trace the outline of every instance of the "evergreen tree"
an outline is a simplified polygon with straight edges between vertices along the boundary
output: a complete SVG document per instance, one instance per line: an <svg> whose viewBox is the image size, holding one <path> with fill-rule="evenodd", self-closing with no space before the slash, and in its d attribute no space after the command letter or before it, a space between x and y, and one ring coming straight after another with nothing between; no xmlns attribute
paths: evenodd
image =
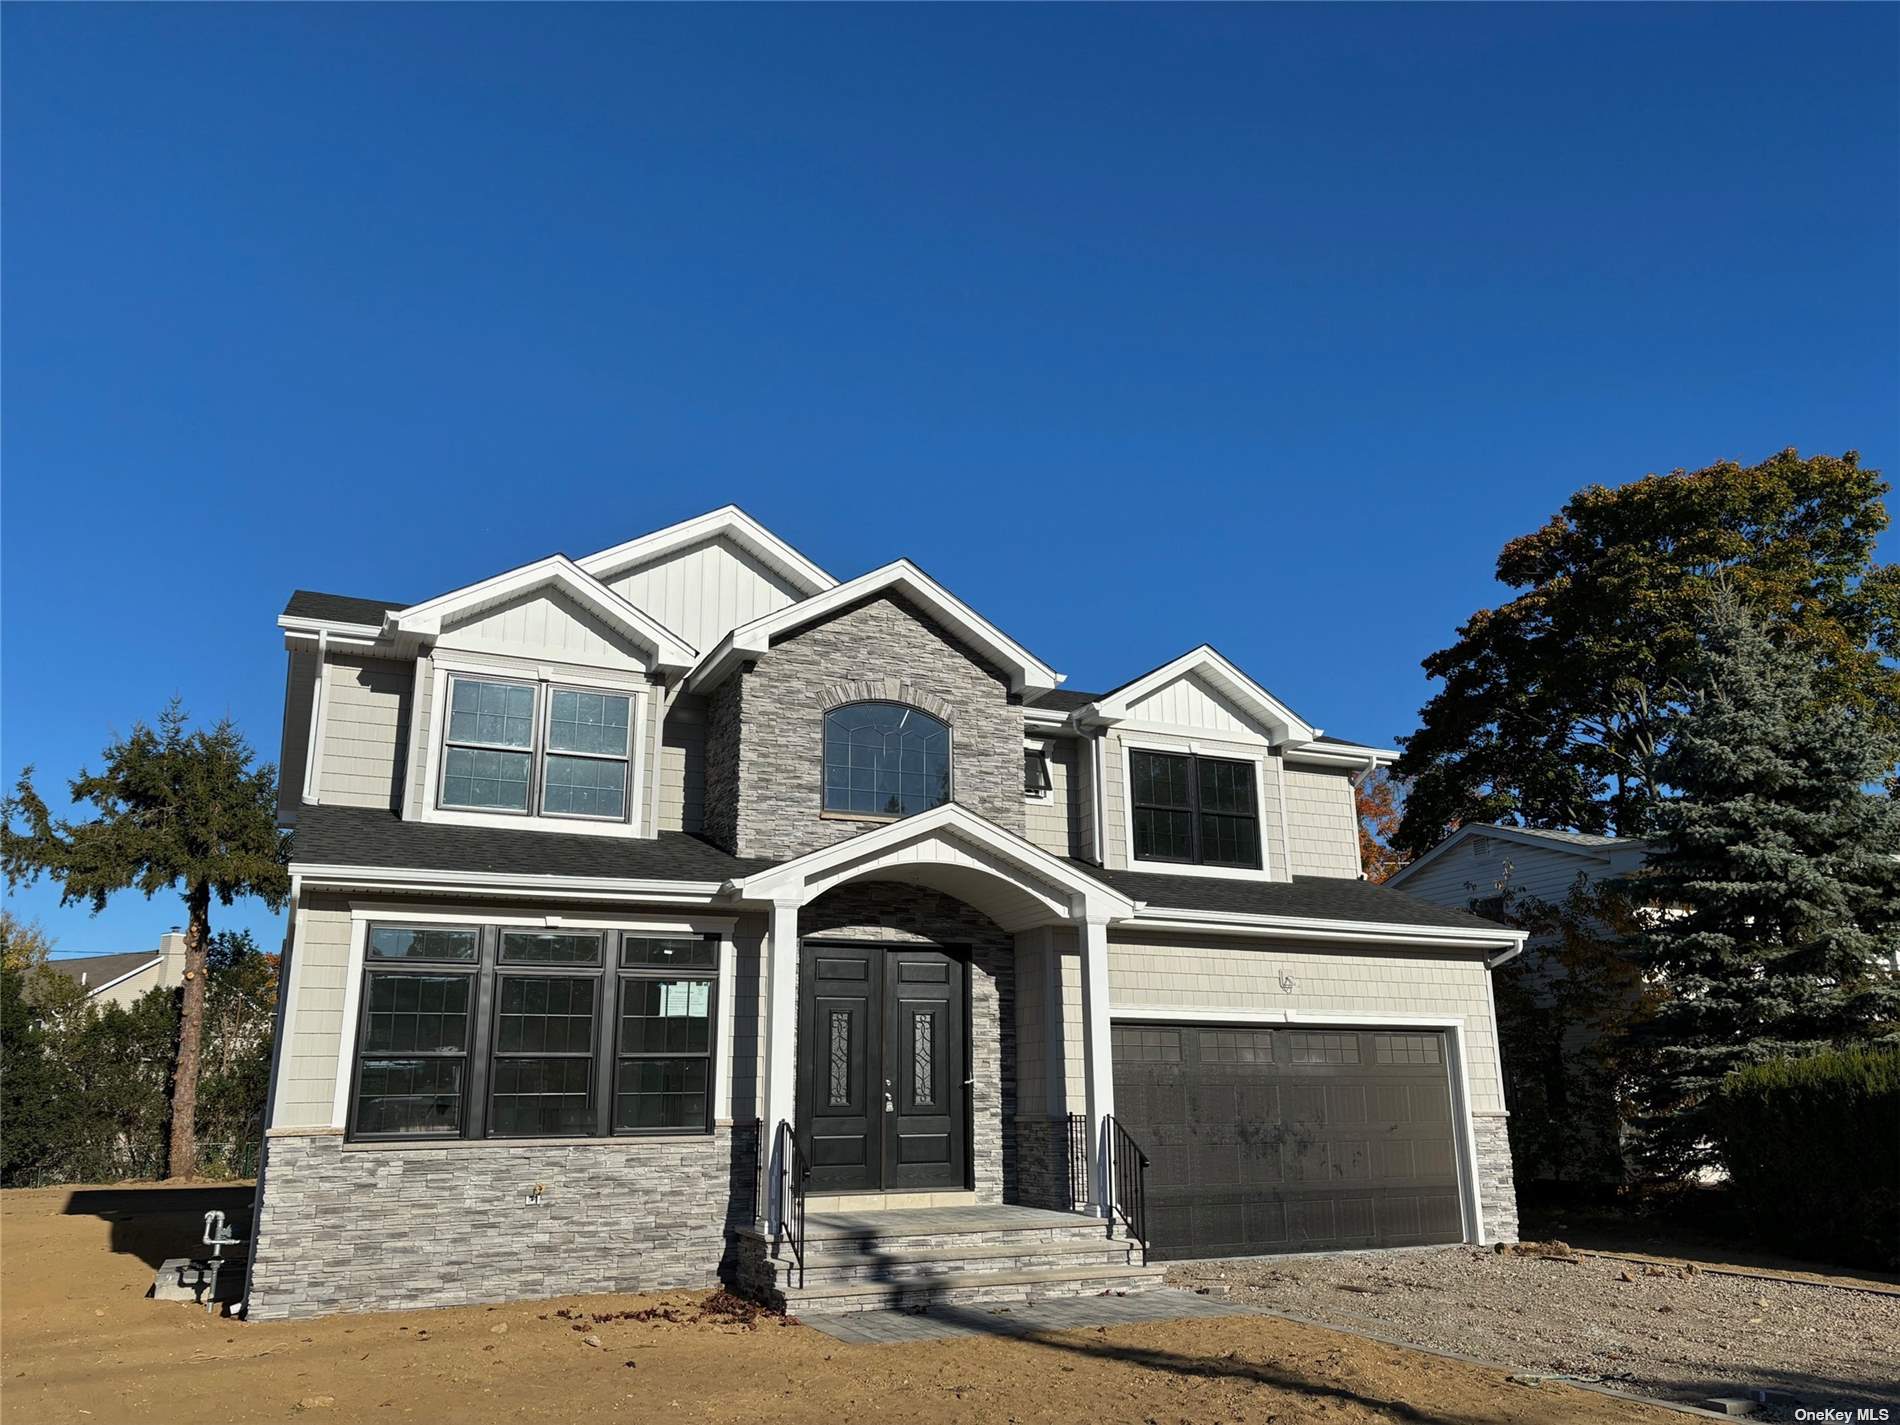
<svg viewBox="0 0 1900 1425"><path fill-rule="evenodd" d="M157 730L142 723L106 747L102 772L83 771L68 786L73 803L90 803L98 815L80 823L54 817L33 786L31 766L22 772L14 796L0 803L0 863L11 886L31 882L44 873L60 883L63 903L88 902L97 913L115 891L177 889L186 906L186 961L171 1089L169 1172L175 1178L197 1173L197 1093L205 1011L211 901L229 905L237 895L257 896L275 910L288 892L288 842L275 824L275 767L252 765L252 748L228 719L206 730L186 731L187 716L175 700L160 717Z"/></svg>
<svg viewBox="0 0 1900 1425"><path fill-rule="evenodd" d="M1894 968L1900 938L1900 814L1889 795L1869 789L1893 772L1897 745L1867 709L1816 699L1812 658L1777 648L1732 588L1713 594L1683 692L1685 709L1657 772L1671 794L1657 806L1655 846L1632 888L1652 909L1637 948L1641 963L1665 993L1636 1038L1644 1052L1638 1087L1643 1156L1654 1172L1681 1176L1711 1163L1710 1127L1714 1090L1729 1071L1748 1063L1891 1034L1900 1004L1900 979Z"/></svg>

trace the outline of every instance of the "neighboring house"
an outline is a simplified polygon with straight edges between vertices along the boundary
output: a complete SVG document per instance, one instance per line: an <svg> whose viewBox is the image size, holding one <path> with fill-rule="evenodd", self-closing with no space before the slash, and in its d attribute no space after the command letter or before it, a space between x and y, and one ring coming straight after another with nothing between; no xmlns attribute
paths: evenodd
<svg viewBox="0 0 1900 1425"><path fill-rule="evenodd" d="M1573 1002L1587 991L1594 1000L1603 987L1588 979L1570 981L1570 1006L1559 992L1565 972L1553 952L1552 936L1535 936L1512 969L1521 998L1502 996L1507 1017L1501 1028L1509 1050L1504 1068L1510 1110L1517 1116L1516 1159L1520 1179L1613 1184L1623 1178L1623 1128L1614 1071L1604 1063L1599 1026L1632 1000L1617 996L1592 1004L1584 1015ZM1581 881L1586 887L1639 870L1649 847L1646 839L1474 823L1465 825L1388 879L1387 885L1436 904L1497 917L1534 901L1560 907Z"/></svg>
<svg viewBox="0 0 1900 1425"><path fill-rule="evenodd" d="M1122 1217L1140 1216L1156 1258L1513 1238L1516 1222L1489 968L1521 947L1522 934L1363 881L1352 782L1395 754L1326 735L1205 644L1106 693L1069 692L1055 670L907 560L840 582L732 506L583 558L549 557L416 604L297 592L279 622L289 654L280 814L294 830L291 924L248 1301L258 1318L730 1281L810 1310L1129 1289L1152 1279ZM1152 1160L1143 1186L1129 1141Z"/></svg>
<svg viewBox="0 0 1900 1425"><path fill-rule="evenodd" d="M48 959L45 967L77 983L85 992L89 1002L127 1007L155 987L174 988L184 983L185 937L181 931L163 933L157 950Z"/></svg>

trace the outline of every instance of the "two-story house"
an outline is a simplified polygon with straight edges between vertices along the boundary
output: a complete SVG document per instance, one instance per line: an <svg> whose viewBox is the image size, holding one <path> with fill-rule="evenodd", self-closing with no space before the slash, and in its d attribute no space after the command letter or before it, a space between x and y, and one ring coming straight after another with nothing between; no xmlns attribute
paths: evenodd
<svg viewBox="0 0 1900 1425"><path fill-rule="evenodd" d="M556 555L417 603L297 592L279 621L288 652L281 814L294 831L293 900L248 1302L257 1317L734 1281L811 1311L921 1300L988 1300L1141 1285L1153 1259L1511 1238L1515 1216L1489 969L1522 946L1519 932L1366 883L1360 873L1352 782L1394 754L1327 735L1206 644L1104 693L1069 691L1054 668L905 559L841 582L731 506L576 560Z"/></svg>

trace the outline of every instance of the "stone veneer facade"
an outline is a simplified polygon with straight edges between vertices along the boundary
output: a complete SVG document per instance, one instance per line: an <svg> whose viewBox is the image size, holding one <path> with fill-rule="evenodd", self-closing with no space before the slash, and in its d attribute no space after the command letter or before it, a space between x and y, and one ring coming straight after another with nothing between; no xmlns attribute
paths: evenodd
<svg viewBox="0 0 1900 1425"><path fill-rule="evenodd" d="M255 1233L248 1313L250 1319L276 1319L342 1312L478 1304L564 1295L712 1285L729 1269L729 1229L752 1224L758 1181L755 1131L748 1125L689 1138L412 1145L347 1145L335 1129L291 1129L271 1134Z"/></svg>
<svg viewBox="0 0 1900 1425"><path fill-rule="evenodd" d="M1472 1115L1478 1174L1479 1206L1487 1240L1493 1243L1514 1243L1519 1237L1518 1209L1515 1194L1513 1164L1508 1129L1508 1117L1502 1114L1484 1113Z"/></svg>
<svg viewBox="0 0 1900 1425"><path fill-rule="evenodd" d="M1017 1032L1014 946L1011 937L975 909L947 894L899 883L866 881L849 883L820 896L800 912L800 938L968 947L970 958L971 1141L972 1184L979 1204L1017 1202Z"/></svg>
<svg viewBox="0 0 1900 1425"><path fill-rule="evenodd" d="M711 696L707 731L704 826L709 839L740 856L785 859L835 843L880 823L875 819L822 815L823 719L828 710L856 701L887 700L915 705L950 724L952 799L1020 836L1025 833L1021 704L1011 702L1006 679L974 658L935 621L900 597L879 596L784 638L747 671L730 676Z"/></svg>

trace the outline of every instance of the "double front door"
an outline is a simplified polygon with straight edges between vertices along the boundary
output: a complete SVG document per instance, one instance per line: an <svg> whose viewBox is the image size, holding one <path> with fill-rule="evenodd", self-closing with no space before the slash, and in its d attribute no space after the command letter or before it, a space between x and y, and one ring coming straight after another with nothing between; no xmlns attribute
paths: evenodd
<svg viewBox="0 0 1900 1425"><path fill-rule="evenodd" d="M809 1186L814 1191L857 1191L959 1189L965 1186L969 1122L966 961L944 950L809 941L801 947L798 1130L811 1171Z"/></svg>

